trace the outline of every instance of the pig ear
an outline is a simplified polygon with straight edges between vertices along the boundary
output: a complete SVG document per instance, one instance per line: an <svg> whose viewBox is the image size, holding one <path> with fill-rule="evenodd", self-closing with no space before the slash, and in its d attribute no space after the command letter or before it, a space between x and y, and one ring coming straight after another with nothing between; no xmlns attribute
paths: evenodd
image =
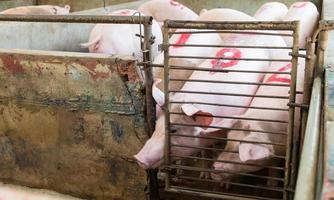
<svg viewBox="0 0 334 200"><path fill-rule="evenodd" d="M205 112L202 111L193 105L191 104L185 104L181 106L182 111L188 116L193 116L195 123L203 126L208 126L212 124L213 120L213 116L211 113ZM203 128L206 129L208 128Z"/></svg>
<svg viewBox="0 0 334 200"><path fill-rule="evenodd" d="M181 106L182 111L188 116L192 116L200 111L198 108L191 104L185 104Z"/></svg>
<svg viewBox="0 0 334 200"><path fill-rule="evenodd" d="M201 15L208 11L207 9L203 9L200 11L200 15Z"/></svg>
<svg viewBox="0 0 334 200"><path fill-rule="evenodd" d="M244 162L252 160L258 160L262 159L267 158L273 155L273 154L270 149L267 145L265 146L258 144L241 143L239 146L239 157L242 162Z"/></svg>
<svg viewBox="0 0 334 200"><path fill-rule="evenodd" d="M158 105L161 106L163 106L165 102L165 96L163 92L159 89L158 90L157 84L158 84L162 81L161 79L157 79L153 84L152 89L152 93L153 97Z"/></svg>
<svg viewBox="0 0 334 200"><path fill-rule="evenodd" d="M71 8L70 5L65 5L65 10L66 8L69 12Z"/></svg>

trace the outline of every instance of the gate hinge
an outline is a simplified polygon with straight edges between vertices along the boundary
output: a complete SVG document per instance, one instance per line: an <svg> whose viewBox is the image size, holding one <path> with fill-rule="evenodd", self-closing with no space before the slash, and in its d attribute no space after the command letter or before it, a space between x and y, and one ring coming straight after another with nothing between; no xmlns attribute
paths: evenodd
<svg viewBox="0 0 334 200"><path fill-rule="evenodd" d="M299 54L300 53L294 54L296 53L289 52L289 55L293 57L298 57L307 59L311 59L311 55Z"/></svg>
<svg viewBox="0 0 334 200"><path fill-rule="evenodd" d="M168 47L168 45L164 44L159 44L158 47L159 51L166 51Z"/></svg>
<svg viewBox="0 0 334 200"><path fill-rule="evenodd" d="M307 104L297 103L289 102L287 105L290 107L299 107L303 109L308 109L309 107L309 105Z"/></svg>

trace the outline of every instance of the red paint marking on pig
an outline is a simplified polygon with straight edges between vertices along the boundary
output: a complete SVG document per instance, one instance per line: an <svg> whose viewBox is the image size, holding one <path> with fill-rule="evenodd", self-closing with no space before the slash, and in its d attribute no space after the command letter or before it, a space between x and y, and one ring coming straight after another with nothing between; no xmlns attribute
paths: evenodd
<svg viewBox="0 0 334 200"><path fill-rule="evenodd" d="M96 71L96 67L99 63L94 61L91 61L83 63L83 66L88 69L88 72L93 80L96 81L98 79L106 79L110 77L110 72L100 72Z"/></svg>
<svg viewBox="0 0 334 200"><path fill-rule="evenodd" d="M174 0L170 0L170 5L177 7L180 7L180 9L183 9L184 7L182 4Z"/></svg>
<svg viewBox="0 0 334 200"><path fill-rule="evenodd" d="M281 74L274 74L270 76L265 82L269 83L270 82L279 82L286 83L290 84L291 82L291 78L281 77L279 77L283 75ZM292 64L290 63L282 67L277 71L281 72L290 72L291 70Z"/></svg>
<svg viewBox="0 0 334 200"><path fill-rule="evenodd" d="M293 8L302 8L306 6L308 2L297 2L299 3L295 3L293 6Z"/></svg>
<svg viewBox="0 0 334 200"><path fill-rule="evenodd" d="M20 64L20 61L12 56L10 55L3 55L5 56L1 56L0 58L2 61L4 65L5 69L13 74L22 74L24 73L24 69L23 68Z"/></svg>
<svg viewBox="0 0 334 200"><path fill-rule="evenodd" d="M181 34L178 40L175 44L180 45L184 45L189 39L191 35L192 34ZM179 48L183 46L181 46L174 46L174 48Z"/></svg>
<svg viewBox="0 0 334 200"><path fill-rule="evenodd" d="M242 55L240 50L235 48L224 48L222 49L216 53L216 57L228 58L237 59L241 58ZM222 69L232 67L238 64L239 62L239 60L228 60L220 59L222 60L216 59L215 59L211 61L212 67L212 69ZM210 74L215 74L215 72L210 72Z"/></svg>
<svg viewBox="0 0 334 200"><path fill-rule="evenodd" d="M115 15L126 16L131 15L132 11L133 10L129 10L125 9L127 10L122 10L113 12L112 14Z"/></svg>

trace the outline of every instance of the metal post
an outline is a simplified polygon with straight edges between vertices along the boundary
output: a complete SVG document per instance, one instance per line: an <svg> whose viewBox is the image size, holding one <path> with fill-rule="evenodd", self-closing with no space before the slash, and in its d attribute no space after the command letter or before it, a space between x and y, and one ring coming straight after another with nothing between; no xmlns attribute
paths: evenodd
<svg viewBox="0 0 334 200"><path fill-rule="evenodd" d="M322 30L319 35L319 45L317 54L318 56L317 62L316 75L317 76L323 77L324 71L324 65L325 51L327 47L328 41L328 31L326 30Z"/></svg>
<svg viewBox="0 0 334 200"><path fill-rule="evenodd" d="M169 110L170 112L169 93L169 47L168 49L169 43L169 36L168 31L169 33L169 26L168 21L167 19L164 23L163 33L163 37L164 57L164 83L165 103L164 107L165 111L165 150L164 159L165 165L169 166L170 164L170 154L169 156L170 148L170 115ZM170 187L170 173L169 169L166 170L165 183L165 188L167 191Z"/></svg>
<svg viewBox="0 0 334 200"><path fill-rule="evenodd" d="M296 165L295 160L298 159L294 157L293 153L297 147L293 147L295 137L294 133L294 129L295 107L290 105L289 110L289 119L288 130L287 143L286 160L285 167L286 169L284 179L285 179L284 186L285 191L284 194L284 198L285 200L289 199L289 190L294 186L290 184L291 179L290 178L296 173L295 170ZM298 59L298 55L297 57L299 50L299 22L295 21L294 23L295 27L293 33L292 65L291 74L290 94L289 98L289 102L291 103L295 103L296 95L296 85L297 75Z"/></svg>
<svg viewBox="0 0 334 200"><path fill-rule="evenodd" d="M152 44L154 43L154 39L152 33L152 23L149 23L144 25L144 40L143 59L145 76L146 98L146 108L148 127L148 132L150 137L151 137L154 131L155 123L155 105L152 93L153 78L152 69L151 65L153 57L152 54ZM159 195L159 189L157 175L158 171L159 170L155 169L148 170L149 184L148 182L149 188L149 194L150 200L157 200L160 198Z"/></svg>

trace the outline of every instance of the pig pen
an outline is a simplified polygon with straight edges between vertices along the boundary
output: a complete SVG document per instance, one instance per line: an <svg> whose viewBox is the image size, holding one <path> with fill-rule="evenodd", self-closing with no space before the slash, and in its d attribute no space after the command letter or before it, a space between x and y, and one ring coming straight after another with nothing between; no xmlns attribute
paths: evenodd
<svg viewBox="0 0 334 200"><path fill-rule="evenodd" d="M48 189L86 199L145 199L146 173L138 168L132 157L134 153L138 151L148 136L147 134L151 128L146 120L145 86L141 75L138 71L137 61L131 56L122 55L114 56L95 54L61 52L61 47L50 44L40 44L41 48L36 48L52 51L0 49L1 91L1 151L0 179L4 182L38 188ZM1 48L6 48L6 43L15 46L15 37L24 38L39 37L46 37L41 34L42 30L48 32L48 38L54 38L49 41L66 37L59 37L57 33L67 35L69 30L69 24L63 25L58 23L104 23L133 24L143 24L143 49L143 67L150 59L150 29L151 17L121 17L72 15L74 16L46 16L42 18L31 16L0 16L1 20L6 22L1 23L1 36L6 41ZM81 24L82 29L76 29L86 33L78 32L78 36L85 35L84 40L88 37L92 25ZM31 41L26 44L18 43L17 48L24 49L29 49L29 45L43 41L43 38ZM61 45L68 43L78 48L80 41L74 45L75 41L65 40ZM150 75L146 75L146 84L149 88ZM22 22L29 22L28 26ZM68 39L78 38L74 36Z"/></svg>

